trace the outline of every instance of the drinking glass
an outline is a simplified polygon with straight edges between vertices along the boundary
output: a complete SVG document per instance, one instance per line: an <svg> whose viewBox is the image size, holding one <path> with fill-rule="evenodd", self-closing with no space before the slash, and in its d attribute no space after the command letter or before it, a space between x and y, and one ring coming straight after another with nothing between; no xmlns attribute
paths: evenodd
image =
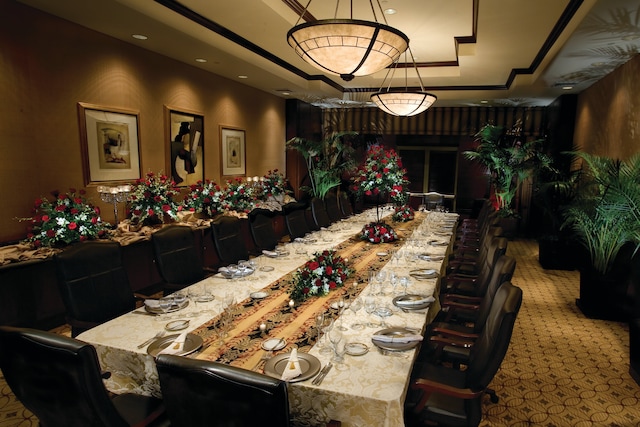
<svg viewBox="0 0 640 427"><path fill-rule="evenodd" d="M331 346L328 340L328 336L334 325L334 320L329 315L325 314L323 321L323 325L322 330L324 334L324 343L320 349L320 354L328 354L333 351Z"/></svg>
<svg viewBox="0 0 640 427"><path fill-rule="evenodd" d="M379 316L381 320L381 322L380 327L385 328L389 327L388 326L385 321L386 318L392 315L392 311L390 307L388 305L384 304L376 307L374 311L375 315Z"/></svg>
<svg viewBox="0 0 640 427"><path fill-rule="evenodd" d="M159 299L159 306L163 313L163 316L167 316L166 315L171 308L174 302L174 301L173 297L169 296L164 296Z"/></svg>
<svg viewBox="0 0 640 427"><path fill-rule="evenodd" d="M319 346L323 345L320 342L321 336L321 332L324 326L324 323L325 313L321 313L316 316L317 341L316 342Z"/></svg>
<svg viewBox="0 0 640 427"><path fill-rule="evenodd" d="M391 272L390 275L390 282L392 286L392 293L394 296L397 295L397 288L399 281L399 279L396 273L395 272Z"/></svg>
<svg viewBox="0 0 640 427"><path fill-rule="evenodd" d="M344 366L344 355L346 351L346 340L342 333L335 328L329 332L329 339L332 345L333 353L331 360L335 365L337 370L343 370L347 367Z"/></svg>
<svg viewBox="0 0 640 427"><path fill-rule="evenodd" d="M183 306L187 299L187 297L185 293L181 292L177 292L173 294L173 298L176 305L180 308Z"/></svg>
<svg viewBox="0 0 640 427"><path fill-rule="evenodd" d="M378 295L385 295L385 287L386 271L378 271L376 275L376 282L377 280L379 290Z"/></svg>
<svg viewBox="0 0 640 427"><path fill-rule="evenodd" d="M374 298L370 297L366 297L365 299L364 306L365 310L369 315L373 314L376 308L376 302ZM369 321L366 326L372 328L376 328L380 326L370 321Z"/></svg>
<svg viewBox="0 0 640 427"><path fill-rule="evenodd" d="M405 276L404 276L400 278L400 285L403 286L404 290L404 295L407 295L408 293L408 289L410 282L409 277Z"/></svg>
<svg viewBox="0 0 640 427"><path fill-rule="evenodd" d="M341 331L345 331L349 328L344 327L342 315L348 306L343 297L341 297L337 303L338 309L338 316L339 322L338 326L336 326L337 329Z"/></svg>
<svg viewBox="0 0 640 427"><path fill-rule="evenodd" d="M357 312L363 307L363 303L361 299L358 298L351 302L349 306L350 310L354 313L354 316L357 316ZM355 330L362 330L364 327L364 325L360 323L355 323L351 325L351 328Z"/></svg>

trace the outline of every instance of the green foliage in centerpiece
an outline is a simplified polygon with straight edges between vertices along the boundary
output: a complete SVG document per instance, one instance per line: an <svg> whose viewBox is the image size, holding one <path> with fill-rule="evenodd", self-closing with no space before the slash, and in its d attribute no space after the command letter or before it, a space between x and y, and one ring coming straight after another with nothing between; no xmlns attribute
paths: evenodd
<svg viewBox="0 0 640 427"><path fill-rule="evenodd" d="M45 198L40 198L35 201L34 208L34 216L30 218L31 226L25 241L36 247L48 247L63 244L69 244L81 241L106 237L108 225L101 220L99 208L92 205L85 199L85 190L76 191L72 187L67 193L51 192L54 197L53 202Z"/></svg>
<svg viewBox="0 0 640 427"><path fill-rule="evenodd" d="M321 252L315 253L313 258L305 263L305 265L294 273L293 286L291 293L291 298L298 303L311 297L327 295L332 290L344 286L346 279L352 272L344 259L337 254L335 250L325 250Z"/></svg>
<svg viewBox="0 0 640 427"><path fill-rule="evenodd" d="M183 206L186 210L197 213L203 213L211 217L216 215L222 211L222 205L221 201L223 193L222 189L218 184L208 179L203 182L199 181L195 184L190 186L190 192L184 197Z"/></svg>
<svg viewBox="0 0 640 427"><path fill-rule="evenodd" d="M167 217L177 221L178 217L177 213L182 209L172 198L179 193L175 188L175 183L164 174L156 174L153 172L148 172L145 177L135 181L132 191L129 196L130 204L130 216L131 222L135 224L140 223L145 224L160 223Z"/></svg>

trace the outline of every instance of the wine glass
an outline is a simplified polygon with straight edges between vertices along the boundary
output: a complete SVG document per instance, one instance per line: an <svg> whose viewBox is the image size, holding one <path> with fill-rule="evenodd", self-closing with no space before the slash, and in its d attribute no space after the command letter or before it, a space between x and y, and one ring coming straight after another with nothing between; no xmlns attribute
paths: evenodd
<svg viewBox="0 0 640 427"><path fill-rule="evenodd" d="M357 298L359 299L356 299L350 303L349 308L354 314L354 316L357 316L357 312L363 307L363 303L361 299ZM355 330L362 330L364 327L364 325L360 323L355 323L351 325L351 328Z"/></svg>
<svg viewBox="0 0 640 427"><path fill-rule="evenodd" d="M323 312L316 316L317 339L316 343L320 345L321 345L320 341L321 337L321 332L323 328L324 324L325 313Z"/></svg>
<svg viewBox="0 0 640 427"><path fill-rule="evenodd" d="M400 278L400 285L403 286L404 290L404 295L407 295L408 293L408 288L410 283L409 278L410 277L404 276Z"/></svg>
<svg viewBox="0 0 640 427"><path fill-rule="evenodd" d="M378 295L385 295L385 287L386 271L377 271L376 278L376 280L378 284L379 290Z"/></svg>
<svg viewBox="0 0 640 427"><path fill-rule="evenodd" d="M329 333L329 339L332 345L333 355L331 361L335 363L336 369L343 370L347 367L344 366L344 355L346 351L346 340L342 333L334 327Z"/></svg>
<svg viewBox="0 0 640 427"><path fill-rule="evenodd" d="M372 297L366 297L365 299L364 306L366 313L370 315L373 314L376 308L376 302L374 298ZM366 326L372 328L376 328L380 325L378 325L372 322L368 322Z"/></svg>
<svg viewBox="0 0 640 427"><path fill-rule="evenodd" d="M385 321L386 318L392 315L393 312L389 306L385 304L384 304L377 306L374 311L375 315L381 318L381 322L380 326L383 328L387 328L388 326Z"/></svg>
<svg viewBox="0 0 640 427"><path fill-rule="evenodd" d="M343 314L346 308L348 308L348 305L343 297L340 297L340 298L337 303L338 308L339 324L339 325L335 327L341 331L345 331L349 329L345 327L344 328L342 315Z"/></svg>
<svg viewBox="0 0 640 427"><path fill-rule="evenodd" d="M334 325L334 321L330 316L325 314L324 316L322 330L324 334L325 340L324 338L324 343L320 349L320 354L328 354L332 352L332 349L330 345L327 341L328 340L328 336Z"/></svg>
<svg viewBox="0 0 640 427"><path fill-rule="evenodd" d="M175 292L177 293L173 294L173 298L175 303L179 309L183 307L187 299L187 297L185 293L181 292Z"/></svg>
<svg viewBox="0 0 640 427"><path fill-rule="evenodd" d="M174 301L173 297L169 296L164 296L159 299L159 306L163 313L163 315L166 315L171 308L174 302Z"/></svg>

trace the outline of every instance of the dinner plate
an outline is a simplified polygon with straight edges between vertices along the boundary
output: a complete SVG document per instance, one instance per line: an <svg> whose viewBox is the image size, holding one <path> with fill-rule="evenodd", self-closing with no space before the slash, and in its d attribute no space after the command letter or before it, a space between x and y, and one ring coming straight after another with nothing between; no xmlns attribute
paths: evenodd
<svg viewBox="0 0 640 427"><path fill-rule="evenodd" d="M203 344L203 340L200 336L193 334L187 334L184 343L183 350L172 354L182 356L190 354L201 348ZM148 346L147 353L155 358L160 351L169 346L180 334L173 334L157 339Z"/></svg>
<svg viewBox="0 0 640 427"><path fill-rule="evenodd" d="M315 376L319 371L321 367L321 361L314 356L307 353L298 352L298 357L300 368L302 373L297 377L290 380L287 382L300 382ZM264 366L264 373L272 377L280 379L288 363L290 353L285 353L283 354L278 354L267 361Z"/></svg>
<svg viewBox="0 0 640 427"><path fill-rule="evenodd" d="M444 259L444 256L442 255L435 255L425 254L422 254L418 255L418 258L424 261L440 261Z"/></svg>
<svg viewBox="0 0 640 427"><path fill-rule="evenodd" d="M382 349L390 351L403 351L411 349L417 346L421 341L403 342L386 342L378 341L372 338L371 340L373 344ZM401 337L407 335L415 335L415 332L409 330L404 328L398 327L392 327L394 328L389 328L378 331L373 335L384 335L396 337Z"/></svg>
<svg viewBox="0 0 640 427"><path fill-rule="evenodd" d="M189 320L181 319L182 320L178 320L172 321L170 322L165 325L165 329L168 331L179 331L187 328L190 322Z"/></svg>
<svg viewBox="0 0 640 427"><path fill-rule="evenodd" d="M409 275L420 280L430 279L437 278L438 276L438 272L434 269L418 269L414 270L410 270Z"/></svg>
<svg viewBox="0 0 640 427"><path fill-rule="evenodd" d="M351 343L347 343L345 346L345 350L346 354L353 356L360 356L365 354L369 351L369 347L366 344L357 342L353 342Z"/></svg>
<svg viewBox="0 0 640 427"><path fill-rule="evenodd" d="M171 313L183 309L189 305L189 300L186 300L180 305L174 303L167 311L167 313ZM150 306L146 304L144 304L144 306L145 310L151 313L158 314L163 314L164 312L159 306L155 307Z"/></svg>
<svg viewBox="0 0 640 427"><path fill-rule="evenodd" d="M270 351L275 351L283 349L286 345L286 340L278 338L271 338L262 342L261 346L263 350Z"/></svg>
<svg viewBox="0 0 640 427"><path fill-rule="evenodd" d="M264 291L258 291L256 292L252 292L250 295L251 298L256 299L262 299L268 296L269 295L268 292Z"/></svg>
<svg viewBox="0 0 640 427"><path fill-rule="evenodd" d="M448 242L439 241L435 240L431 241L428 243L432 246L447 246L448 244Z"/></svg>
<svg viewBox="0 0 640 427"><path fill-rule="evenodd" d="M420 310L424 309L428 307L432 304L432 301L419 303L412 303L414 302L424 300L427 296L416 294L405 294L407 295L396 296L392 301L394 305L402 309L409 310Z"/></svg>

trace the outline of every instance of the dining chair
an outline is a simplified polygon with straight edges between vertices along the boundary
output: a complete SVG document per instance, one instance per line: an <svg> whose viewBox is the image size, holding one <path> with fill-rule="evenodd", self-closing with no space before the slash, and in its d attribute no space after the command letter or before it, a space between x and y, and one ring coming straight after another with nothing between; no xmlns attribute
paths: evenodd
<svg viewBox="0 0 640 427"><path fill-rule="evenodd" d="M164 282L164 295L169 294L184 288L201 280L214 272L212 270L204 267L201 260L202 256L198 251L193 231L190 227L177 225L168 225L153 233L151 237L157 267Z"/></svg>
<svg viewBox="0 0 640 427"><path fill-rule="evenodd" d="M61 335L38 330L3 326L0 329L0 368L10 388L23 405L37 417L41 427L107 427L152 426L166 425L162 401L156 398L133 394L121 394L111 397L103 383L103 379L108 377L108 373L102 373L94 347L81 341Z"/></svg>
<svg viewBox="0 0 640 427"><path fill-rule="evenodd" d="M251 371L220 363L202 360L192 359L162 353L155 360L167 415L171 422L172 427L186 427L210 425L213 421L217 427L252 427L258 425L284 427L292 425L290 419L287 383L279 379ZM341 425L334 422L333 426Z"/></svg>
<svg viewBox="0 0 640 427"><path fill-rule="evenodd" d="M85 241L74 245L54 256L60 293L66 309L66 319L72 329L73 337L87 330L130 311L136 308L136 300L143 300L145 296L136 294L131 289L127 273L122 262L121 246L117 242L109 241Z"/></svg>
<svg viewBox="0 0 640 427"><path fill-rule="evenodd" d="M263 250L273 250L278 244L279 239L276 235L274 224L274 212L264 209L253 209L249 214L249 226L252 237L258 255Z"/></svg>
<svg viewBox="0 0 640 427"><path fill-rule="evenodd" d="M249 259L249 253L242 234L240 220L239 218L225 215L221 215L211 222L212 233L214 242L218 255L222 262L226 265L235 263L240 260L245 260Z"/></svg>
<svg viewBox="0 0 640 427"><path fill-rule="evenodd" d="M340 221L343 217L340 208L337 194L333 190L327 193L324 199L325 204L325 208L331 222L335 222Z"/></svg>
<svg viewBox="0 0 640 427"><path fill-rule="evenodd" d="M288 206L286 205L283 207L285 215L285 222L290 239L292 240L303 237L308 233L311 232L306 219L305 212L306 207L301 204L293 206Z"/></svg>
<svg viewBox="0 0 640 427"><path fill-rule="evenodd" d="M315 224L318 229L323 228L329 227L332 221L326 209L324 201L321 198L313 197L310 203L312 215Z"/></svg>
<svg viewBox="0 0 640 427"><path fill-rule="evenodd" d="M522 290L506 281L500 288L495 299L496 308L491 311L485 327L473 346L469 358L468 364L464 370L442 364L428 363L418 367L417 374L413 377L406 402L405 415L406 426L429 425L468 426L478 426L482 418L482 399L484 394L492 391L487 388L500 367L509 346L516 318L522 302ZM493 394L492 401L497 402L497 397Z"/></svg>

